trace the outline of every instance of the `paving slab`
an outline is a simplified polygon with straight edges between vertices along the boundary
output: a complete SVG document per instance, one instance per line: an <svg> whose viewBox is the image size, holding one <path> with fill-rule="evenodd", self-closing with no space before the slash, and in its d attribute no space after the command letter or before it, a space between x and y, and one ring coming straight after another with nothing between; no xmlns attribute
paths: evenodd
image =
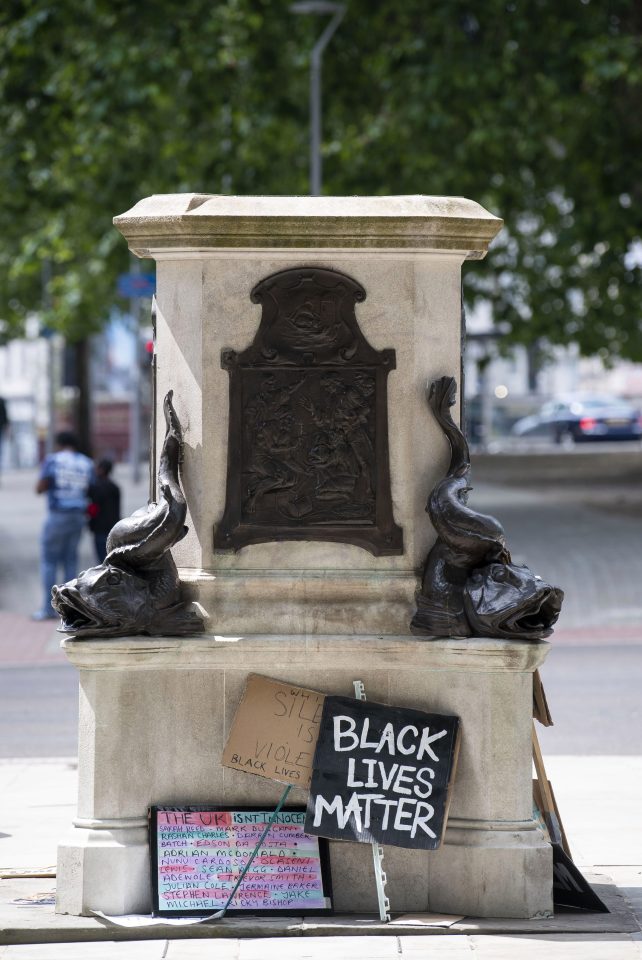
<svg viewBox="0 0 642 960"><path fill-rule="evenodd" d="M478 960L523 960L558 960L636 960L640 960L638 945L632 938L625 935L612 934L598 939L593 937L562 934L553 938L533 937L470 937L471 959Z"/></svg>
<svg viewBox="0 0 642 960"><path fill-rule="evenodd" d="M547 937L434 937L428 942L422 937L371 938L357 941L347 938L332 942L331 960L434 960L541 960L545 957L549 960L640 960L640 943L625 935L613 935L598 939L568 935L560 935L553 940ZM327 960L329 942L324 939L276 940L218 941L214 944L208 941L143 941L136 943L109 943L29 945L0 947L0 960L122 960Z"/></svg>
<svg viewBox="0 0 642 960"><path fill-rule="evenodd" d="M6 869L22 870L51 867L56 864L58 841L69 831L76 812L77 762L74 758L39 759L35 761L27 759L16 760L0 759L0 877Z"/></svg>
<svg viewBox="0 0 642 960"><path fill-rule="evenodd" d="M125 944L111 941L103 943L72 943L16 945L0 947L0 960L64 960L113 960L164 960L167 949L166 941L146 941L132 942Z"/></svg>
<svg viewBox="0 0 642 960"><path fill-rule="evenodd" d="M214 923L177 927L166 924L150 927L119 927L97 918L60 915L54 912L55 881L42 879L8 879L0 881L0 944L105 941L214 939L313 938L333 938L333 943L344 938L380 939L413 936L430 937L460 936L531 935L553 939L562 934L580 937L638 933L640 929L631 905L608 877L586 873L587 878L609 909L609 913L591 913L568 910L558 912L553 918L532 920L466 918L443 926L427 926L420 920L413 926L410 915L405 915L403 925L381 923L378 918L349 916L317 917L242 917L225 919Z"/></svg>
<svg viewBox="0 0 642 960"><path fill-rule="evenodd" d="M306 942L276 939L267 944L260 941L244 941L240 944L239 960L296 960L327 957L329 950L328 941L313 940ZM399 960L399 949L396 940L385 937L373 937L356 939L349 937L339 937L332 941L331 950L332 960L389 960Z"/></svg>
<svg viewBox="0 0 642 960"><path fill-rule="evenodd" d="M214 951L212 943L197 940L169 941L165 960L216 960L240 960L242 942L236 939L217 941ZM261 945L265 948L267 941L262 940Z"/></svg>
<svg viewBox="0 0 642 960"><path fill-rule="evenodd" d="M581 870L585 867L604 867L642 864L642 832L639 828L639 817L642 783L642 756L573 756L548 754L544 756L546 768L568 836L573 860ZM556 727L545 729L539 727L538 734L541 743L553 741ZM610 869L602 871L610 876Z"/></svg>

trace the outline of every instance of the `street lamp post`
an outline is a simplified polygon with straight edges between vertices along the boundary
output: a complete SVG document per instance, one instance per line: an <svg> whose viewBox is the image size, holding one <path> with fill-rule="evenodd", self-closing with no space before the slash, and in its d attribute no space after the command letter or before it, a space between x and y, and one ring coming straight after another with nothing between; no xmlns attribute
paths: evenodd
<svg viewBox="0 0 642 960"><path fill-rule="evenodd" d="M321 138L321 79L322 57L325 49L340 23L345 13L345 5L324 0L302 0L289 6L292 13L301 14L331 15L331 19L312 49L310 61L310 195L317 196L321 195L322 175Z"/></svg>
<svg viewBox="0 0 642 960"><path fill-rule="evenodd" d="M53 454L55 446L56 420L55 400L56 396L55 369L55 360L56 354L53 329L46 328L45 332L40 334L46 337L47 351L47 430L45 444L45 454ZM45 258L42 263L41 277L42 295L42 308L46 315L52 309L52 298L50 288L52 276L52 267L50 258Z"/></svg>

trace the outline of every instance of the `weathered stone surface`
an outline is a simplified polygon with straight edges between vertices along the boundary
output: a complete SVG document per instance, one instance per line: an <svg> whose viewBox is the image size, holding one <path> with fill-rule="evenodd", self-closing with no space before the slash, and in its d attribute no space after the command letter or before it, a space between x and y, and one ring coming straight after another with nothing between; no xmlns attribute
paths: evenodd
<svg viewBox="0 0 642 960"><path fill-rule="evenodd" d="M157 259L158 395L173 387L178 414L185 431L184 479L190 533L174 552L183 580L210 615L209 629L215 632L403 633L412 615L416 573L435 537L423 512L427 493L446 468L449 449L422 399L426 380L459 371L461 326L461 266L465 259L483 256L502 223L477 204L464 199L417 196L357 198L305 197L226 197L189 194L147 198L114 221L137 254ZM327 268L347 274L366 290L366 299L355 306L359 329L375 350L395 349L396 367L388 377L389 460L394 521L403 529L404 554L379 558L352 544L289 541L252 544L234 552L213 549L213 531L224 515L228 450L229 376L221 366L222 350L243 351L255 339L262 308L249 297L254 286L277 271L300 266ZM239 584L243 584L243 610L238 606Z"/></svg>
<svg viewBox="0 0 642 960"><path fill-rule="evenodd" d="M171 255L177 249L294 247L395 248L443 250L465 250L468 258L483 258L490 242L502 226L502 221L477 204L464 198L419 196L360 197L250 197L195 194L149 196L113 221L127 239L133 252L140 256Z"/></svg>
<svg viewBox="0 0 642 960"><path fill-rule="evenodd" d="M460 258L437 257L434 262L352 258L325 260L320 265L336 267L359 280L369 293L364 303L358 305L358 320L365 337L378 350L394 343L398 365L388 378L388 421L391 488L394 519L404 532L404 552L401 556L375 557L362 548L348 544L275 542L250 545L236 552L213 550L213 530L224 513L228 434L228 374L219 364L222 349L242 350L252 340L259 321L259 308L249 301L249 292L257 281L285 265L282 260L255 258L158 263L158 352L166 361L159 363L158 392L174 384L178 415L185 426L184 486L189 507L189 534L174 551L182 576L212 618L210 628L218 632L236 631L405 632L412 615L416 573L434 537L424 511L426 493L447 467L448 446L422 401L426 378L458 367L460 343ZM238 607L238 579L243 580L243 612Z"/></svg>
<svg viewBox="0 0 642 960"><path fill-rule="evenodd" d="M459 770L444 846L435 854L390 848L385 857L393 910L439 910L530 917L551 911L551 849L531 820L531 674L545 656L548 644L469 639L423 643L408 636L417 572L435 537L424 512L427 494L447 468L449 446L423 402L425 381L459 373L461 353L461 268L464 260L482 258L502 223L473 202L457 198L411 197L345 198L233 198L191 194L148 198L115 221L136 254L157 259L157 396L172 388L184 436L183 478L190 534L173 550L184 585L209 613L208 634L183 639L143 638L65 642L66 655L79 668L81 687L79 821L60 853L59 909L82 913L106 907L105 875L114 870L119 889L108 905L116 912L137 910L150 899L141 830L149 803L197 802L277 804L281 785L221 766L221 752L248 673L255 672L334 694L352 695L354 679L363 680L370 700L461 715L463 734ZM395 350L395 366L387 379L390 488L394 522L403 529L403 554L376 556L353 543L302 541L251 543L235 552L213 548L213 532L224 513L227 458L237 437L229 438L229 376L221 366L222 351L244 351L256 336L261 310L249 294L265 278L295 266L339 270L366 291L354 310L359 329L374 351ZM331 843L337 911L377 911L369 845ZM305 794L295 790L291 802L305 802Z"/></svg>
<svg viewBox="0 0 642 960"><path fill-rule="evenodd" d="M248 673L255 672L330 693L353 695L353 680L363 680L369 700L459 715L462 719L462 743L445 844L436 854L387 847L385 864L394 911L436 910L480 916L531 916L551 910L551 850L532 819L530 751L531 675L547 654L549 644L480 639L421 642L407 636L250 636L235 638L206 635L189 639L143 638L84 641L65 640L66 656L79 669L82 688L78 840L67 839L61 857L61 909L99 909L104 892L100 863L120 865L132 853L121 905L124 913L150 896L140 831L149 803L196 802L276 804L282 785L221 766L220 757ZM377 911L370 846L339 842L330 844L336 907L340 912ZM291 803L305 803L306 792L293 790Z"/></svg>

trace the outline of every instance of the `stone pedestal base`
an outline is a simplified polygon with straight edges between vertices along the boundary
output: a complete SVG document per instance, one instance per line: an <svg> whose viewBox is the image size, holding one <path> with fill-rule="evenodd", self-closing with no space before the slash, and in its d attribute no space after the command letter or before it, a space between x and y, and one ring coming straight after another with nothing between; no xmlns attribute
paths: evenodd
<svg viewBox="0 0 642 960"><path fill-rule="evenodd" d="M369 700L461 716L461 750L445 842L436 853L385 847L387 890L393 911L436 911L469 915L526 918L552 913L552 858L550 846L532 819L531 770L532 671L544 660L549 644L478 639L423 641L405 636L256 636L241 638L203 637L191 639L131 638L103 641L64 641L65 652L80 672L79 808L72 835L59 847L57 911L84 915L94 910L124 914L150 910L150 886L145 823L149 803L277 804L282 785L223 767L219 760L248 673L254 672L335 694L353 695L352 680L363 680ZM335 912L378 912L370 846L333 841L330 846ZM291 804L305 804L306 793L293 789Z"/></svg>
<svg viewBox="0 0 642 960"><path fill-rule="evenodd" d="M150 874L147 821L146 817L116 820L75 821L72 834L58 846L56 912L81 916L97 909L111 916L127 914L150 913L151 906Z"/></svg>

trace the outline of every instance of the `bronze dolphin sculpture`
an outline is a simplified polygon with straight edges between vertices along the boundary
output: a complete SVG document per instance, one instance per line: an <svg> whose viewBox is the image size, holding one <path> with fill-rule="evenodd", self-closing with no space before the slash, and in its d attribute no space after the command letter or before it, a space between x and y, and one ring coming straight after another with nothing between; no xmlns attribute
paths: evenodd
<svg viewBox="0 0 642 960"><path fill-rule="evenodd" d="M80 573L77 578L52 589L52 604L62 618L60 631L77 637L110 637L143 634L178 636L204 631L204 619L198 607L182 598L178 571L169 549L187 534L185 523L187 506L179 481L179 466L182 450L182 430L172 403L173 391L169 391L164 400L166 432L159 463L158 479L160 496L158 503L154 502L117 523L112 529L107 539L107 555L103 563Z"/></svg>
<svg viewBox="0 0 642 960"><path fill-rule="evenodd" d="M562 590L545 583L526 566L513 564L502 526L495 518L474 511L468 507L470 458L467 440L451 418L450 409L456 398L456 381L451 377L444 377L430 384L428 403L449 441L451 448L451 458L447 475L432 489L426 509L439 537L426 558L420 587L416 595L417 609L411 622L412 633L420 635L460 637L475 636L508 639L535 640L549 636L559 615L564 595Z"/></svg>

